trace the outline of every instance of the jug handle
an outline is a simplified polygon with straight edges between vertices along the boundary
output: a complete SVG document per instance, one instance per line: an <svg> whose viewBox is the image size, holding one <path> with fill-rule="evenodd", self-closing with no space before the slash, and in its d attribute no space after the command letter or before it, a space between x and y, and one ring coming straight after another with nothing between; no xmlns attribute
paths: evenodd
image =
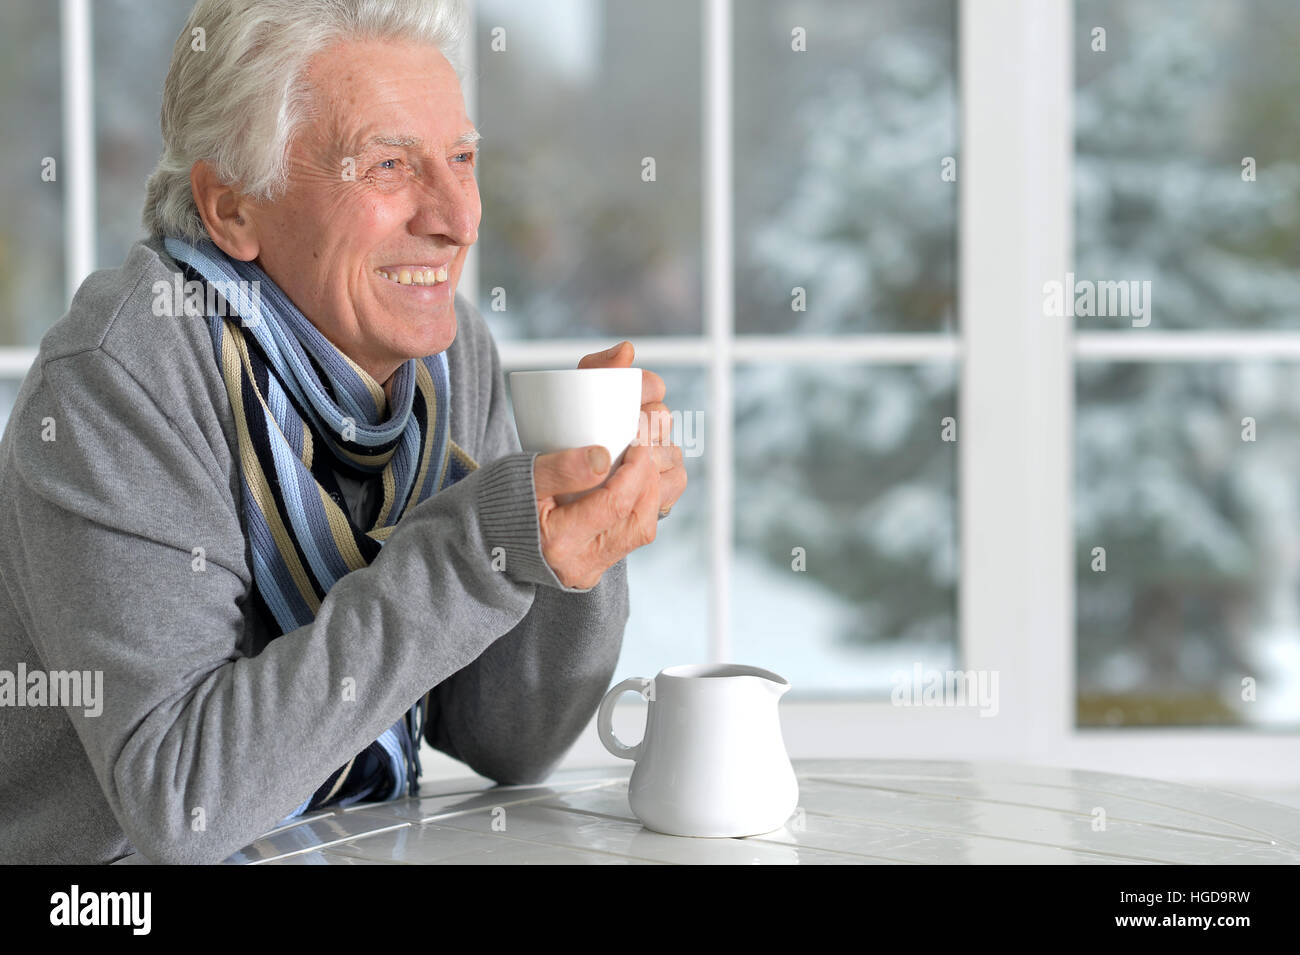
<svg viewBox="0 0 1300 955"><path fill-rule="evenodd" d="M597 729L601 742L610 753L619 758L634 760L639 757L644 739L636 744L629 746L621 742L613 733L612 724L613 707L619 696L626 692L634 691L644 696L645 689L654 683L651 679L637 677L627 679L610 689L601 701L597 716ZM653 692L649 698L653 700Z"/></svg>

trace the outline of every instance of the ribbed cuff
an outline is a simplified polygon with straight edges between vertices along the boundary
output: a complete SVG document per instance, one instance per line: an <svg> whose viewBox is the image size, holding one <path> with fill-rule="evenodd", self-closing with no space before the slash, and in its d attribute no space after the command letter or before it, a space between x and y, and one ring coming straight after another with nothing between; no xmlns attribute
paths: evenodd
<svg viewBox="0 0 1300 955"><path fill-rule="evenodd" d="M535 453L522 452L504 456L486 466L478 490L479 521L494 569L503 571L518 581L552 587L570 593L584 593L593 588L568 588L563 585L543 557L533 475Z"/></svg>

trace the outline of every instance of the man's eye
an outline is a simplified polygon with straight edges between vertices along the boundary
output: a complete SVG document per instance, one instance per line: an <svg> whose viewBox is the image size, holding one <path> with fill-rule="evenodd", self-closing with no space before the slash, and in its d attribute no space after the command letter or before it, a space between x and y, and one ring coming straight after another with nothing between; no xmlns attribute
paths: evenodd
<svg viewBox="0 0 1300 955"><path fill-rule="evenodd" d="M472 163L475 157L475 153L471 151L469 152L464 152L459 154L454 158L460 159L463 157L468 157L467 161Z"/></svg>
<svg viewBox="0 0 1300 955"><path fill-rule="evenodd" d="M394 173L401 172L403 167L403 161L399 158L390 158L374 163L371 168L371 174L380 173L390 174Z"/></svg>

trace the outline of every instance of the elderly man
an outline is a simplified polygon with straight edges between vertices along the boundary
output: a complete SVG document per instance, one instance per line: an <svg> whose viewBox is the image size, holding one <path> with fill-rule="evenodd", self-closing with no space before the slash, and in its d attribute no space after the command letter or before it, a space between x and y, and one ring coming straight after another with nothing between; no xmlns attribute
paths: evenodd
<svg viewBox="0 0 1300 955"><path fill-rule="evenodd" d="M458 5L414 0L201 0L176 45L163 98L164 155L149 182L144 219L152 237L134 246L122 268L91 275L45 340L16 401L0 454L0 669L26 675L0 712L0 862L111 862L136 850L156 862L217 862L284 819L316 809L417 793L420 738L501 784L544 780L587 723L612 676L628 611L624 555L647 543L686 485L680 452L666 440L663 380L645 373L642 410L654 421L615 469L599 446L537 456L518 450L495 346L479 314L454 292L482 211L474 174L478 136L466 115L453 62L466 24ZM48 691L74 671L103 698L68 700ZM584 367L631 365L628 342L581 361Z"/></svg>

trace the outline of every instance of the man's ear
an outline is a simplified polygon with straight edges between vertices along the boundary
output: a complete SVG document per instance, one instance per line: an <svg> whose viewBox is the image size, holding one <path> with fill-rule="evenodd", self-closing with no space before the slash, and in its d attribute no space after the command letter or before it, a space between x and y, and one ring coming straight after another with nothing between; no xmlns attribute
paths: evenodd
<svg viewBox="0 0 1300 955"><path fill-rule="evenodd" d="M197 161L191 168L190 178L193 197L200 217L214 243L224 252L233 258L242 261L250 261L256 258L261 249L252 215L252 203L234 187L222 182L211 165L205 161Z"/></svg>

